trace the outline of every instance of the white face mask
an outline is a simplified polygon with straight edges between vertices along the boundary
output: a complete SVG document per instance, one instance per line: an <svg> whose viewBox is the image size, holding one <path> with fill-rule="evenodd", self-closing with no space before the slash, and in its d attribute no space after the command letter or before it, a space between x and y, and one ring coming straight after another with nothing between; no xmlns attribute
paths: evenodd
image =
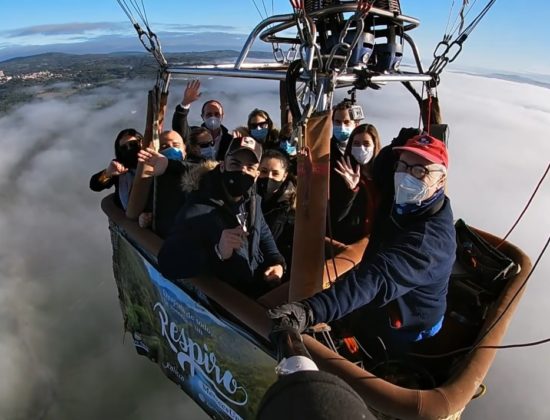
<svg viewBox="0 0 550 420"><path fill-rule="evenodd" d="M369 146L367 147L363 145L359 146L352 146L351 153L352 155L355 159L360 165L364 165L370 161L373 155L374 150L374 146Z"/></svg>
<svg viewBox="0 0 550 420"><path fill-rule="evenodd" d="M398 205L411 203L412 204L420 205L422 201L426 198L429 188L424 182L405 172L396 172L394 175L395 199L395 203Z"/></svg>
<svg viewBox="0 0 550 420"><path fill-rule="evenodd" d="M205 125L209 130L217 130L221 125L221 119L217 117L210 117L205 120L204 119Z"/></svg>

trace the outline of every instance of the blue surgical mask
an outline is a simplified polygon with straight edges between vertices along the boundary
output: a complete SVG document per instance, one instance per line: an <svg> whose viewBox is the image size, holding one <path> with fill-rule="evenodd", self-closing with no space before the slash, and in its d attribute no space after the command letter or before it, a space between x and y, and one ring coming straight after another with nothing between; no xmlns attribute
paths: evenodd
<svg viewBox="0 0 550 420"><path fill-rule="evenodd" d="M251 136L259 143L263 143L267 137L268 133L268 129L266 126L265 128L261 128L251 129L250 132Z"/></svg>
<svg viewBox="0 0 550 420"><path fill-rule="evenodd" d="M200 153L203 158L209 160L215 160L216 154L215 150L213 146L209 146L209 147L200 148Z"/></svg>
<svg viewBox="0 0 550 420"><path fill-rule="evenodd" d="M297 148L296 143L285 139L286 140L281 140L280 145L279 144L280 149L286 153L290 156L295 156L297 153Z"/></svg>
<svg viewBox="0 0 550 420"><path fill-rule="evenodd" d="M347 142L353 130L353 127L349 127L345 125L333 125L333 136L337 141L342 143Z"/></svg>
<svg viewBox="0 0 550 420"><path fill-rule="evenodd" d="M166 157L171 160L183 160L184 157L181 149L174 147L170 147L164 149L159 152Z"/></svg>

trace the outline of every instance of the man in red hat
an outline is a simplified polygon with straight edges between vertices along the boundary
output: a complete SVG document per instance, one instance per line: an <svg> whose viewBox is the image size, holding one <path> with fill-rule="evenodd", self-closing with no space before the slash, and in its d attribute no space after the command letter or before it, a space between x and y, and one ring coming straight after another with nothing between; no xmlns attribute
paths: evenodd
<svg viewBox="0 0 550 420"><path fill-rule="evenodd" d="M314 324L329 322L350 315L349 319L355 337L368 341L381 336L389 350L403 351L409 343L422 340L436 334L441 328L446 307L446 298L448 283L455 257L456 246L453 218L449 200L444 194L448 164L446 144L426 134L410 138L404 146L393 148L399 155L393 172L395 192L391 213L380 218L371 235L369 244L359 265L336 281L332 287L302 301L290 303L268 311L274 323L274 332L289 327L303 331Z"/></svg>

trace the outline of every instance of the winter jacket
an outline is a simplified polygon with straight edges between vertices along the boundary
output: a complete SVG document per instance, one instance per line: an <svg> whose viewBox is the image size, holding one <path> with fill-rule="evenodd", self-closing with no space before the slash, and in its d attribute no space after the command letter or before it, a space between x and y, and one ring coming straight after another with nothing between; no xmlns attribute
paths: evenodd
<svg viewBox="0 0 550 420"><path fill-rule="evenodd" d="M348 188L342 176L338 174L335 170L337 167L337 163L344 155L340 149L337 141L333 136L330 143L330 169L329 192L329 198L331 202L341 202L346 200L347 196L346 191Z"/></svg>
<svg viewBox="0 0 550 420"><path fill-rule="evenodd" d="M192 127L189 126L188 119L189 110L180 105L177 105L172 119L172 129L180 134L186 142L189 139ZM225 126L221 125L221 137L219 141L216 157L216 161L222 161L224 158L229 145L232 139L232 135ZM205 127L204 122L201 126Z"/></svg>
<svg viewBox="0 0 550 420"><path fill-rule="evenodd" d="M323 291L306 300L313 310L316 323L337 320L362 307L368 308L374 313L386 313L385 318L389 320L390 308L396 307L399 311L403 332L421 332L434 326L441 320L445 312L448 283L455 257L456 244L452 213L449 200L442 194L440 198L417 214L400 216L395 213L377 223L361 262L357 267L335 283L331 288ZM389 328L389 321L385 327Z"/></svg>
<svg viewBox="0 0 550 420"><path fill-rule="evenodd" d="M284 258L289 269L291 265L292 248L294 231L295 210L296 188L293 182L288 178L281 186L280 190L267 200L262 199L261 205L265 220L270 229L277 246Z"/></svg>
<svg viewBox="0 0 550 420"><path fill-rule="evenodd" d="M89 186L91 190L96 192L100 192L106 189L109 189L114 186L115 188L114 200L117 207L121 208L123 207L120 199L118 185L118 174L111 177L107 177L105 169L91 176L89 183Z"/></svg>
<svg viewBox="0 0 550 420"><path fill-rule="evenodd" d="M158 255L158 261L161 274L170 279L186 278L204 274L211 274L233 285L245 293L256 296L267 290L263 281L263 273L267 267L279 264L285 266L284 259L277 249L275 242L261 211L261 198L252 192L240 203L234 203L227 200L222 185L222 177L218 167L202 176L199 189L190 193ZM237 214L244 210L248 213L247 226L248 235L242 247L236 250L229 259L223 261L216 255L215 246L219 241L223 230L238 227Z"/></svg>
<svg viewBox="0 0 550 420"><path fill-rule="evenodd" d="M359 183L355 189L351 190L347 187L340 192L340 202L331 200L332 233L335 240L347 244L354 243L372 232L374 224L374 220L378 210L379 198L379 193L377 188L373 181L361 175Z"/></svg>
<svg viewBox="0 0 550 420"><path fill-rule="evenodd" d="M186 160L181 161L177 160L169 160L167 168L164 174L156 178L155 187L157 192L153 192L156 203L154 214L155 218L155 231L162 239L167 236L173 225L176 217L185 202L187 194L181 187L181 181L197 164Z"/></svg>

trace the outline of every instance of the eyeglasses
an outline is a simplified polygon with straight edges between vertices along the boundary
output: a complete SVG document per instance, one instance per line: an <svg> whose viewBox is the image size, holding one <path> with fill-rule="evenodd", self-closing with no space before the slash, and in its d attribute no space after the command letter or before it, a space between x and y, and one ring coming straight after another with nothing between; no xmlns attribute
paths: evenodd
<svg viewBox="0 0 550 420"><path fill-rule="evenodd" d="M444 172L440 169L429 169L423 165L419 164L410 165L402 160L398 160L396 163L394 168L395 172L409 172L411 175L420 180L424 179L428 175L433 172Z"/></svg>
<svg viewBox="0 0 550 420"><path fill-rule="evenodd" d="M262 122L254 123L250 123L249 125L250 129L267 128L268 128L269 124L268 121L264 121Z"/></svg>

